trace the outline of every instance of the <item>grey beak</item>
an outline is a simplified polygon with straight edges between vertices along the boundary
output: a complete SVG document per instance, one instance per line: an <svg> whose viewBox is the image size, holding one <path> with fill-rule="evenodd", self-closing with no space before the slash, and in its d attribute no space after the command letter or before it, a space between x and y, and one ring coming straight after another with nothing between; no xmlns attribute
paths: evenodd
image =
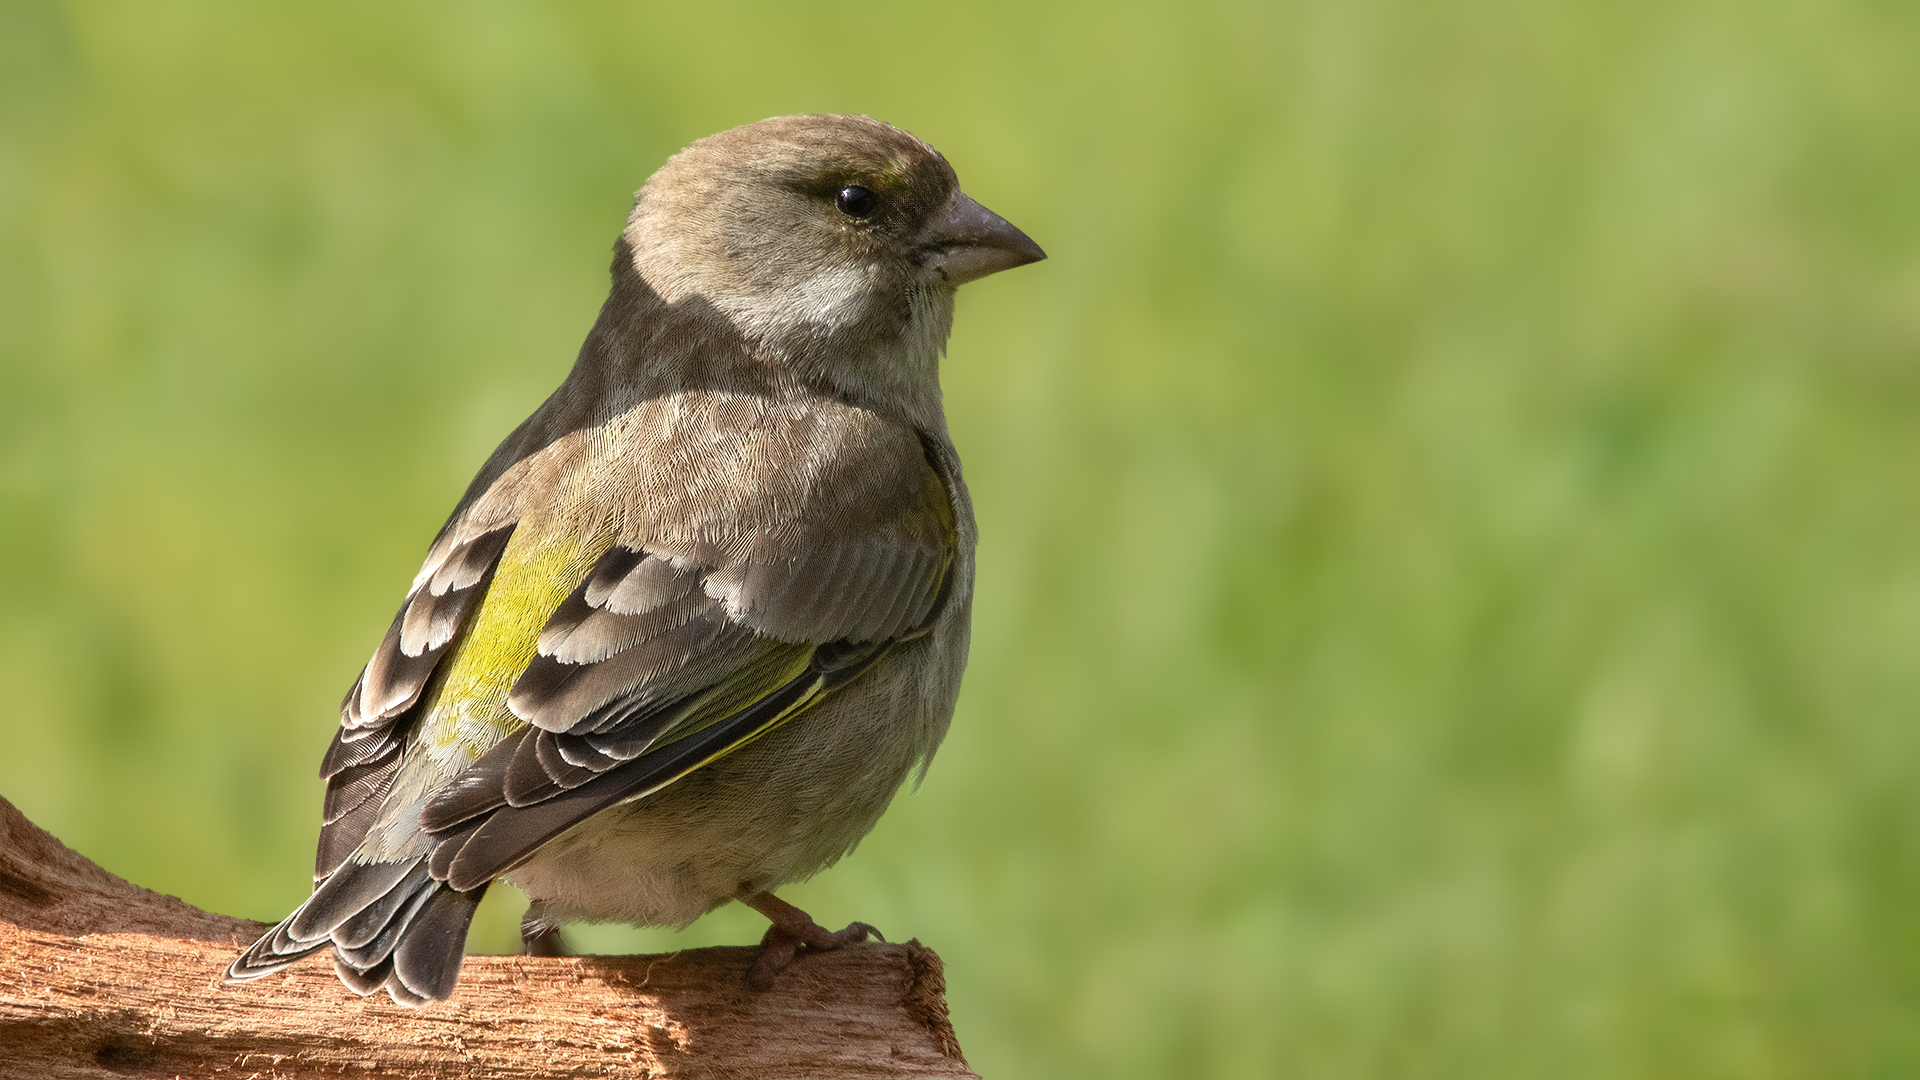
<svg viewBox="0 0 1920 1080"><path fill-rule="evenodd" d="M998 272L1045 259L1047 255L1035 242L1014 226L956 189L947 201L928 222L922 234L921 249L929 251L928 264L940 272L947 282L955 286Z"/></svg>

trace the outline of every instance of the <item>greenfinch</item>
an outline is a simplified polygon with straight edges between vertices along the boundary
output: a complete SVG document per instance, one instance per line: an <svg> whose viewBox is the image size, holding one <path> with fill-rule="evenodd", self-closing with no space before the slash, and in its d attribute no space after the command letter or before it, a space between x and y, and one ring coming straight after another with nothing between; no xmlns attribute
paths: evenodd
<svg viewBox="0 0 1920 1080"><path fill-rule="evenodd" d="M229 979L255 979L326 948L347 987L415 1006L452 995L474 909L495 879L516 885L531 899L524 930L533 942L572 920L679 926L737 898L772 920L749 981L764 987L802 948L831 949L872 933L864 923L831 933L771 892L833 864L869 832L913 769L924 769L948 729L967 656L977 528L943 410L938 373L960 284L1046 257L1029 237L964 194L945 158L909 133L864 116L808 115L769 119L694 141L646 181L615 248L611 291L566 380L486 461L436 538L398 614L346 697L321 769L326 789L312 896L231 963Z"/></svg>

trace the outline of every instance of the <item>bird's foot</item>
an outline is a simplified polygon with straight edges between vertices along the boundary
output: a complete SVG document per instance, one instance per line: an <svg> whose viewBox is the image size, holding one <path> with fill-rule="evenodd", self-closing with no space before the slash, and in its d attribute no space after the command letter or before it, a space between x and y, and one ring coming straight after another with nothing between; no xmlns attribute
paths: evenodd
<svg viewBox="0 0 1920 1080"><path fill-rule="evenodd" d="M747 981L754 990L768 990L779 973L792 963L801 948L819 951L828 951L872 938L884 941L884 936L872 925L856 922L839 931L828 931L800 909L779 899L768 892L753 890L744 884L738 898L770 919L772 923L762 940L762 951L748 971Z"/></svg>

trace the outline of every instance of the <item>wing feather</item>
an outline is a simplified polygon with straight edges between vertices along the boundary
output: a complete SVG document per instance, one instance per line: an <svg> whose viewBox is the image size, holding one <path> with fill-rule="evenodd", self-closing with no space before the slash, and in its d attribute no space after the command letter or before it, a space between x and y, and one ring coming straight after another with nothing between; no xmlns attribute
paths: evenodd
<svg viewBox="0 0 1920 1080"><path fill-rule="evenodd" d="M929 621L956 552L956 519L950 487L929 453L917 487L895 516L874 528L845 535L823 537L799 550L776 544L706 574L702 587L739 622L763 634L785 641L877 641L898 637Z"/></svg>
<svg viewBox="0 0 1920 1080"><path fill-rule="evenodd" d="M342 702L341 724L322 762L320 773L327 785L315 864L316 879L324 878L349 857L371 829L401 767L405 742L418 719L420 697L448 646L486 588L514 529L511 523L440 549L441 562L424 569L375 653Z"/></svg>
<svg viewBox="0 0 1920 1080"><path fill-rule="evenodd" d="M422 574L357 683L358 690L343 703L343 726L355 728L384 726L415 705L459 625L483 591L515 527L511 523L449 548L440 566ZM442 576L448 565L458 564L458 572ZM435 592L436 581L446 586L445 591Z"/></svg>

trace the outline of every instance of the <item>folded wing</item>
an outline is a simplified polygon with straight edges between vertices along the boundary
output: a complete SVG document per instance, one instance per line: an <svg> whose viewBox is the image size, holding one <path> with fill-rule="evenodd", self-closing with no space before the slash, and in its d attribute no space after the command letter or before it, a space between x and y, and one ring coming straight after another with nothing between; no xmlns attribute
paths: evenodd
<svg viewBox="0 0 1920 1080"><path fill-rule="evenodd" d="M869 667L895 645L923 633L940 611L957 546L950 489L930 460L916 489L904 494L886 527L789 552L770 545L724 566L705 566L640 543L620 543L607 552L557 610L540 635L538 653L509 696L509 706L529 724L486 753L428 802L420 823L438 841L430 861L431 875L457 889L475 888L515 866L544 843L603 809L650 793L797 716Z"/></svg>

